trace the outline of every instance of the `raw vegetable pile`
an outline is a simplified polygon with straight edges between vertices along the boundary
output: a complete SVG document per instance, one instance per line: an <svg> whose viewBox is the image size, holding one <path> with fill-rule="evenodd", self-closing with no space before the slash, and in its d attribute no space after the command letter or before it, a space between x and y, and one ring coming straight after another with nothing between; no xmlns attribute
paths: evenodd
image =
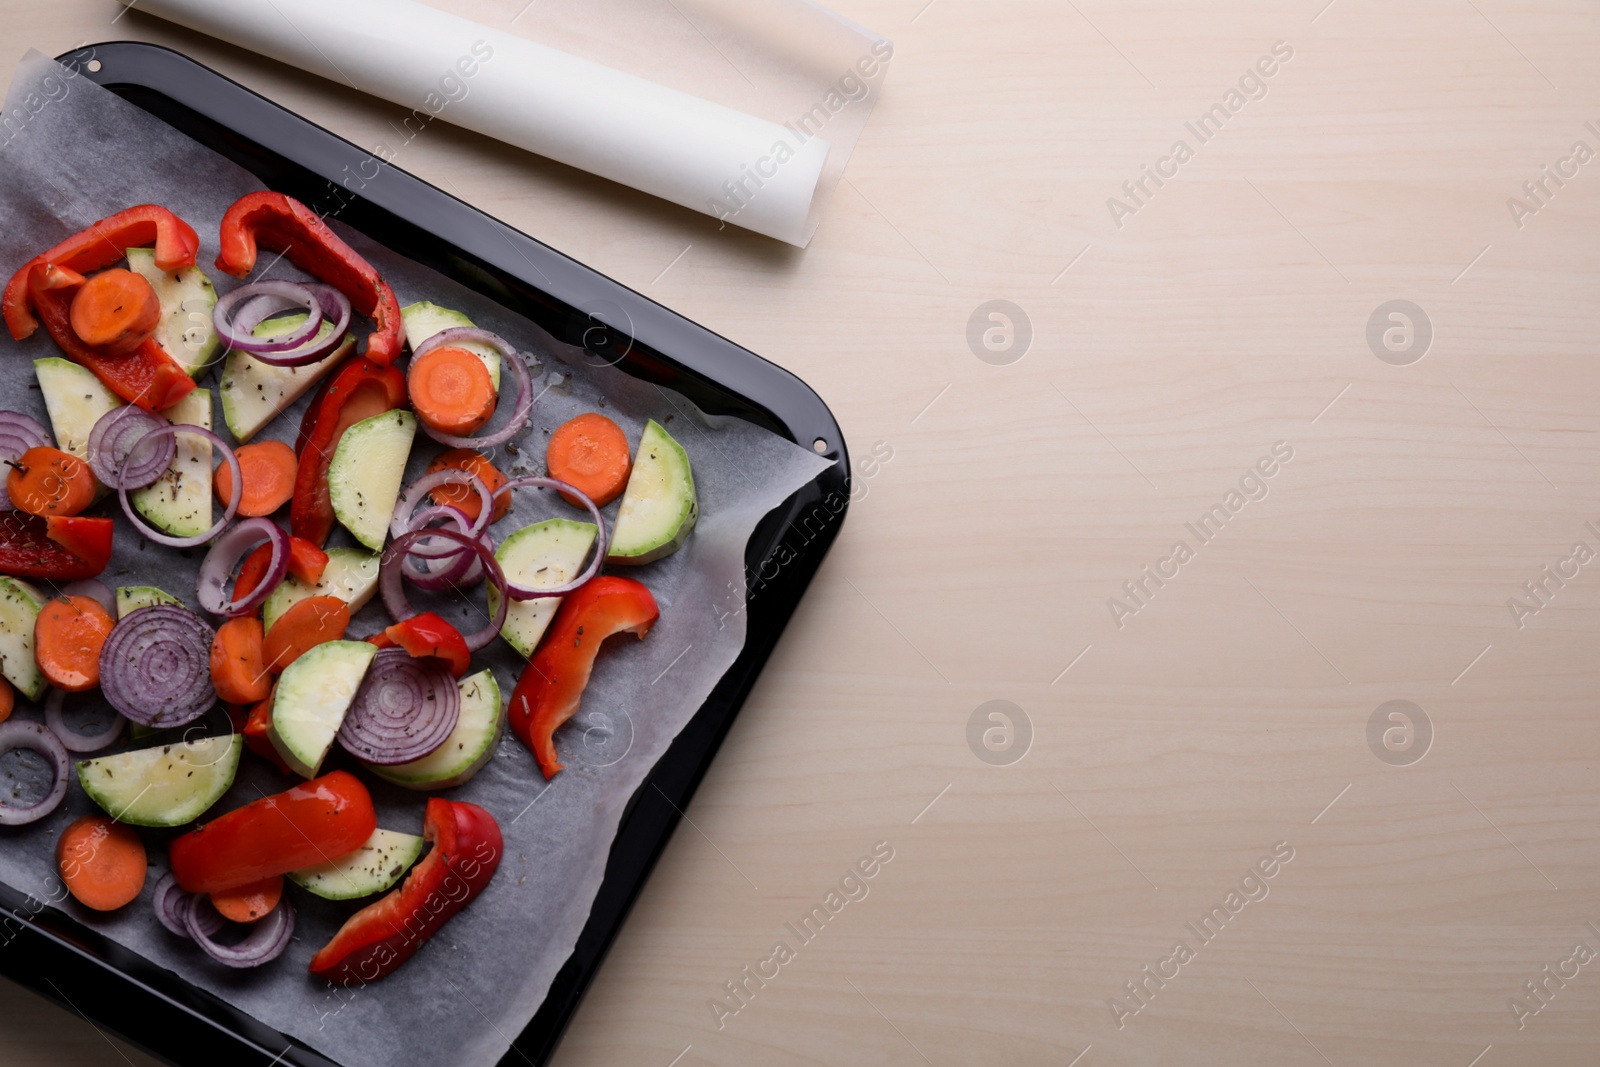
<svg viewBox="0 0 1600 1067"><path fill-rule="evenodd" d="M256 967L282 954L295 928L284 880L334 902L370 899L311 960L311 973L347 985L389 975L492 880L504 849L495 817L472 803L429 796L422 837L380 828L362 773L414 790L445 791L469 781L492 757L507 719L548 780L561 770L556 731L577 712L602 641L618 632L646 636L660 611L645 584L601 569L648 564L682 547L698 514L687 452L652 420L633 450L621 428L600 413L580 414L550 435L544 477L505 478L486 453L526 431L535 403L526 356L457 312L422 301L403 309L378 273L302 203L275 192L246 194L223 217L217 268L243 279L266 251L318 280L256 279L220 298L196 262L200 241L190 225L159 205L129 207L33 258L12 276L2 298L6 326L18 341L44 327L63 355L34 362L52 427L19 412L0 411L0 754L30 749L53 768L53 787L32 805L0 795L0 826L31 824L58 808L74 780L105 813L77 819L56 841L62 883L84 907L109 912L134 902L146 882L147 848L136 827L194 827L168 844L169 872L154 886L155 919L225 966ZM153 546L206 549L190 609L180 598L148 585L111 589L97 578L110 562L115 521L92 512L116 506ZM214 812L244 759L268 761L287 787L230 812ZM496 532L516 492L539 492L588 514ZM479 598L488 624L470 634L411 603L409 591ZM507 705L491 670L474 671L473 655L500 638L529 660ZM96 689L116 715L91 737L68 726L66 708ZM346 640L349 621L377 592L395 623L364 641ZM315 387L294 445L251 439ZM414 484L402 484L418 431L442 448ZM196 385L215 368L224 420L237 448L212 429L211 392ZM221 703L234 732L195 738L191 724ZM44 723L9 718L18 694L43 706ZM115 744L127 728L139 747L78 761ZM360 547L327 545L339 525ZM373 324L360 345L351 328L358 315ZM598 509L621 497L611 529ZM505 374L515 386L509 406L500 397Z"/></svg>

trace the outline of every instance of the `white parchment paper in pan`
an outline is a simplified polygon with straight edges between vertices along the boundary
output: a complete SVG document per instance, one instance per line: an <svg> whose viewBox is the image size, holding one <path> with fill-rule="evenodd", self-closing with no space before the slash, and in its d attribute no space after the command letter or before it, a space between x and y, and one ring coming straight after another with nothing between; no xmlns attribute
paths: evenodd
<svg viewBox="0 0 1600 1067"><path fill-rule="evenodd" d="M422 299L463 309L479 324L542 356L534 387L541 392L530 431L496 459L508 473L540 473L547 433L581 410L604 410L636 443L646 417L654 417L685 445L693 466L702 515L686 547L671 558L629 572L651 587L662 616L645 641L618 636L604 649L578 718L557 736L567 769L547 785L521 743L508 735L488 768L449 797L477 802L498 817L507 852L489 889L393 976L360 990L336 990L308 976L307 962L357 905L324 901L290 887L299 916L295 940L282 958L256 971L229 972L159 926L150 908L150 888L165 869L164 834L147 831L153 869L141 899L110 916L87 912L65 898L53 870L53 843L67 822L94 809L75 783L63 807L34 826L0 832L0 879L31 897L30 907L57 906L158 964L349 1067L494 1064L535 1012L587 919L623 807L738 653L744 641L743 550L758 519L827 465L809 451L742 421L705 418L683 398L584 360L525 320L346 229L343 233L388 277L403 304ZM18 69L0 126L0 278L7 277L27 258L99 218L144 201L165 204L190 222L201 236L200 262L222 289L235 283L213 269L220 217L238 196L260 186L253 176L52 60L33 52ZM145 546L110 499L94 510L117 517L116 550L105 580L112 585L156 584L194 604L195 572L202 554ZM0 332L0 405L47 419L30 361L56 352L42 329L25 343ZM419 833L425 795L387 787L365 774L379 808L380 826ZM248 753L238 781L213 811L226 811L291 784ZM543 493L523 491L497 535L554 513L575 515ZM475 667L491 666L506 697L521 671L521 658L500 640L475 656ZM470 629L483 622L482 593L444 603L437 608ZM377 599L351 625L355 637L378 630L389 618ZM261 435L292 442L305 399ZM408 475L415 478L439 448L419 436ZM212 390L216 426L224 435L214 373L200 384ZM31 773L23 761L4 770L21 782ZM39 720L40 710L23 705L17 716ZM283 262L272 276L300 276ZM352 765L338 754L326 766Z"/></svg>

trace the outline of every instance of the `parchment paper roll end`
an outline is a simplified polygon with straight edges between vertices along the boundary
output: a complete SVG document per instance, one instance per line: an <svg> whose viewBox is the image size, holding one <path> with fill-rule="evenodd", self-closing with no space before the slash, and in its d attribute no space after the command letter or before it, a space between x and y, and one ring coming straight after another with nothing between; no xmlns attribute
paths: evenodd
<svg viewBox="0 0 1600 1067"><path fill-rule="evenodd" d="M828 162L830 141L794 122L778 124L409 0L153 0L121 0L125 4L412 109L412 113L453 123L786 243L804 247L815 228L818 193Z"/></svg>

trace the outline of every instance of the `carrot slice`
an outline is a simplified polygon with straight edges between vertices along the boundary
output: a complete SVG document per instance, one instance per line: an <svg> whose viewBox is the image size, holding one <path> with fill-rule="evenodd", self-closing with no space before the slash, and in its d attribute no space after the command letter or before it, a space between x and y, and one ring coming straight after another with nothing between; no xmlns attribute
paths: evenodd
<svg viewBox="0 0 1600 1067"><path fill-rule="evenodd" d="M297 602L280 616L266 635L262 651L268 671L280 672L301 655L323 642L342 638L350 622L350 612L345 600L332 596L312 596Z"/></svg>
<svg viewBox="0 0 1600 1067"><path fill-rule="evenodd" d="M631 470L630 448L625 434L611 419L597 413L586 413L569 420L552 434L547 447L546 465L551 477L567 482L585 493L599 506L604 506L622 493L626 487Z"/></svg>
<svg viewBox="0 0 1600 1067"><path fill-rule="evenodd" d="M443 452L428 466L428 474L447 469L461 469L477 475L485 484L491 494L499 494L500 489L508 480L485 455L472 449L460 448ZM477 519L482 507L478 493L467 484L451 483L434 488L429 494L434 503L458 508L473 522ZM499 521L510 507L510 494L496 495L491 521Z"/></svg>
<svg viewBox="0 0 1600 1067"><path fill-rule="evenodd" d="M56 858L62 882L74 898L86 907L99 911L111 911L126 905L138 897L146 878L147 858L144 844L132 829L105 816L91 815L76 820L63 831L57 843Z"/></svg>
<svg viewBox="0 0 1600 1067"><path fill-rule="evenodd" d="M274 875L264 879L222 892L210 893L211 904L226 918L237 923L252 923L264 917L278 905L283 891L283 875Z"/></svg>
<svg viewBox="0 0 1600 1067"><path fill-rule="evenodd" d="M265 441L239 447L235 453L241 469L243 489L237 514L243 517L257 517L270 515L291 499L298 467L297 457L289 445L276 441ZM225 503L232 499L232 468L224 463L214 473L214 489L217 499Z"/></svg>
<svg viewBox="0 0 1600 1067"><path fill-rule="evenodd" d="M271 690L271 680L265 665L263 624L258 618L243 616L229 619L217 629L210 650L210 671L214 687L220 699L233 704L253 704L266 699Z"/></svg>
<svg viewBox="0 0 1600 1067"><path fill-rule="evenodd" d="M330 558L327 553L313 543L303 538L291 536L288 569L289 574L308 585L316 585L320 580L328 564Z"/></svg>
<svg viewBox="0 0 1600 1067"><path fill-rule="evenodd" d="M114 625L114 620L99 602L88 596L61 596L48 601L35 619L34 656L40 670L52 685L69 692L81 692L98 686L100 677L99 661L102 648Z"/></svg>
<svg viewBox="0 0 1600 1067"><path fill-rule="evenodd" d="M498 400L491 376L480 357L462 347L443 346L413 360L408 371L408 391L416 416L437 431L455 435L470 434L487 424L493 415Z"/></svg>
<svg viewBox="0 0 1600 1067"><path fill-rule="evenodd" d="M160 321L161 309L159 298L148 280L135 272L122 268L112 268L89 277L73 297L69 314L72 330L84 343L99 348L112 355L127 353L152 336Z"/></svg>
<svg viewBox="0 0 1600 1067"><path fill-rule="evenodd" d="M35 447L27 450L14 462L8 463L11 469L7 475L6 488L15 508L40 516L76 516L93 502L97 483L87 463L72 454L50 447Z"/></svg>
<svg viewBox="0 0 1600 1067"><path fill-rule="evenodd" d="M9 681L0 675L0 723L5 722L10 716L14 708L15 698L15 691Z"/></svg>

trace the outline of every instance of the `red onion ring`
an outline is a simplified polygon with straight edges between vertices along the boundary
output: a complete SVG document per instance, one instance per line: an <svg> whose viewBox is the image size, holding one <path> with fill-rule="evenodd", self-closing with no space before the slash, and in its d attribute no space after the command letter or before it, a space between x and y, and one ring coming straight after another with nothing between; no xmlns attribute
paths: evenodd
<svg viewBox="0 0 1600 1067"><path fill-rule="evenodd" d="M115 625L103 645L99 661L102 693L110 704L134 723L157 728L179 727L201 716L215 704L217 697L210 678L210 650L215 631L196 613L170 605L153 605L133 611Z"/></svg>
<svg viewBox="0 0 1600 1067"><path fill-rule="evenodd" d="M206 908L214 911L206 894L193 894L183 915L186 932L208 956L226 966L236 968L251 968L267 963L282 954L290 942L295 924L295 912L286 894L282 897L272 911L252 924L248 935L237 944L228 946L217 944L206 931L209 920L205 914Z"/></svg>
<svg viewBox="0 0 1600 1067"><path fill-rule="evenodd" d="M70 760L64 744L53 732L40 723L12 719L0 724L0 755L16 749L24 749L38 753L53 763L54 780L50 789L41 800L30 806L20 806L0 796L0 826L17 826L29 824L43 818L53 812L67 795L70 777Z"/></svg>
<svg viewBox="0 0 1600 1067"><path fill-rule="evenodd" d="M342 748L364 762L381 765L408 763L432 753L449 738L460 718L460 691L452 675L436 658L418 659L401 649L389 647L376 653L336 735Z"/></svg>
<svg viewBox="0 0 1600 1067"><path fill-rule="evenodd" d="M32 417L24 413L6 410L0 412L0 438L14 438L27 442L28 447L38 447L53 446L53 441L47 428Z"/></svg>
<svg viewBox="0 0 1600 1067"><path fill-rule="evenodd" d="M457 532L443 529L410 531L391 542L384 552L380 562L379 589L386 607L397 623L417 613L411 608L402 585L401 565L411 546L422 538L440 537L455 541L475 552L493 585L501 592L494 617L486 627L473 633L463 635L469 650L476 651L486 646L499 632L505 621L509 600L505 593L505 578L491 548L479 541Z"/></svg>
<svg viewBox="0 0 1600 1067"><path fill-rule="evenodd" d="M352 308L349 298L333 287L322 283L308 283L307 288L311 290L319 302L325 321L332 320L334 326L325 338L317 339L315 334L301 346L279 352L251 352L252 358L272 366L293 368L308 365L326 358L345 338L351 322ZM254 329L259 323L250 323L250 329ZM273 299L264 297L257 299Z"/></svg>
<svg viewBox="0 0 1600 1067"><path fill-rule="evenodd" d="M48 431L32 417L20 412L0 411L0 462L16 462L23 453L34 447L53 446L53 441ZM0 510L13 509L3 479L0 479Z"/></svg>
<svg viewBox="0 0 1600 1067"><path fill-rule="evenodd" d="M169 423L164 417L132 404L128 404L111 410L100 417L91 430L87 444L87 463L101 483L112 488L138 489L153 483L168 469L176 453L176 439L163 438L164 445L153 452L149 460L134 464L129 462L134 451L146 436Z"/></svg>
<svg viewBox="0 0 1600 1067"><path fill-rule="evenodd" d="M445 484L467 484L478 493L480 500L480 513L470 528L462 529L467 535L475 537L488 527L495 498L484 481L476 473L460 468L446 468L425 475L407 488L397 503L390 527L391 536L398 537L419 527L413 513L423 496L433 489ZM420 550L415 550L410 554L433 558L437 557ZM454 549L446 553L452 557L460 555L462 550ZM460 509L452 509L465 516Z"/></svg>
<svg viewBox="0 0 1600 1067"><path fill-rule="evenodd" d="M242 475L235 452L222 438L210 430L191 424L168 424L150 432L133 447L135 453L150 440L182 432L195 434L205 438L222 451L224 460L229 464L232 475L232 493L223 517L204 533L185 538L174 537L150 527L137 515L127 496L127 487L118 484L117 490L124 513L138 531L152 541L170 547L192 547L209 541L224 529L236 515L242 496Z"/></svg>
<svg viewBox="0 0 1600 1067"><path fill-rule="evenodd" d="M260 280L237 287L219 300L213 310L213 324L220 338L229 348L253 354L286 352L300 347L317 335L324 317L324 311L317 294L304 284L285 280ZM305 307L308 318L300 327L286 335L269 339L254 338L251 331L269 315L291 307ZM279 298L262 302L259 297ZM236 307L241 312L237 317L233 313ZM252 307L241 307L247 300Z"/></svg>
<svg viewBox="0 0 1600 1067"><path fill-rule="evenodd" d="M403 576L421 590L433 592L470 587L482 581L484 574L481 558L471 550L460 548L453 550L454 559L432 559L418 565L413 561L420 553L414 548L402 565ZM476 539L492 553L496 549L492 538L486 531Z"/></svg>
<svg viewBox="0 0 1600 1067"><path fill-rule="evenodd" d="M439 347L470 341L493 347L501 354L503 363L509 364L517 383L517 393L513 412L501 429L481 437L459 437L436 430L419 420L421 427L433 440L452 448L486 449L496 447L514 438L525 429L531 415L534 402L530 372L523 358L508 341L488 331L469 327L457 327L439 331L414 351L414 360Z"/></svg>
<svg viewBox="0 0 1600 1067"><path fill-rule="evenodd" d="M430 592L474 586L483 579L483 566L480 557L472 550L458 546L435 551L424 548L426 539L412 546L402 564L402 572L405 579L418 588ZM492 537L486 530L475 539L492 553L495 547ZM464 519L458 525L458 530L467 526Z"/></svg>
<svg viewBox="0 0 1600 1067"><path fill-rule="evenodd" d="M91 753L107 747L120 736L127 721L121 714L114 713L110 725L97 734L82 734L70 728L65 721L64 706L65 691L52 686L44 704L46 724L70 753Z"/></svg>
<svg viewBox="0 0 1600 1067"><path fill-rule="evenodd" d="M609 536L603 516L591 498L576 487L557 479L531 476L511 480L497 490L495 496L523 487L550 489L579 500L589 512L597 530L592 557L587 567L575 578L566 584L548 589L536 589L506 580L504 584L508 597L520 602L534 599L565 596L577 590L597 574L605 558Z"/></svg>
<svg viewBox="0 0 1600 1067"><path fill-rule="evenodd" d="M290 536L267 517L244 519L216 540L209 550L200 568L197 580L197 601L203 609L215 615L234 617L248 614L262 603L287 574L290 546ZM267 571L260 582L244 598L228 599L225 590L236 566L263 541L271 544L272 552Z"/></svg>
<svg viewBox="0 0 1600 1067"><path fill-rule="evenodd" d="M414 514L404 528L392 534L397 537L407 532L427 529L435 522L452 522L458 531L471 536L477 536L472 529L475 524L458 508L452 505L430 505ZM413 557L430 560L455 559L471 551L457 546L434 550L420 543L408 553L408 558Z"/></svg>
<svg viewBox="0 0 1600 1067"><path fill-rule="evenodd" d="M424 539L413 546L402 563L402 572L407 581L426 591L438 592L462 584L470 575L472 583L482 579L482 564L470 549L456 545L436 551L432 550ZM416 514L413 520L415 530L424 531L430 528L429 523L437 519L455 523L456 529L465 533L471 523L463 513L449 505L433 505ZM477 539L484 540L488 534L480 534Z"/></svg>
<svg viewBox="0 0 1600 1067"><path fill-rule="evenodd" d="M86 579L69 583L61 587L60 592L62 596L86 596L101 604L114 619L117 613L114 593L106 584L96 579Z"/></svg>
<svg viewBox="0 0 1600 1067"><path fill-rule="evenodd" d="M193 896L179 886L175 874L169 870L156 884L153 891L153 905L157 918L165 928L176 935L191 940L184 918ZM202 931L209 936L221 930L227 921L212 907L202 912L198 919Z"/></svg>

